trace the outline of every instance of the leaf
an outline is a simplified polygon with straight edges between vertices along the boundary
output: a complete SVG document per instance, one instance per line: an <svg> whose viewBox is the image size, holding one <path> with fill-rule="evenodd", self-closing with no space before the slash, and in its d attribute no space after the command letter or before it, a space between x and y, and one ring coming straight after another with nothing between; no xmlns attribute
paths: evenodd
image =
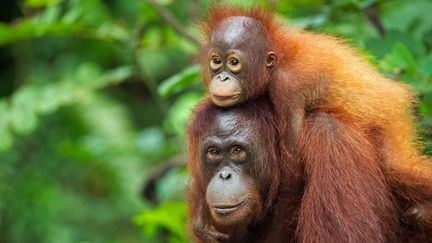
<svg viewBox="0 0 432 243"><path fill-rule="evenodd" d="M20 134L25 135L29 134L30 132L34 130L37 124L37 119L34 108L34 104L37 99L37 95L34 89L30 87L26 87L21 89L13 95L10 115L10 119L12 127L16 132Z"/></svg>
<svg viewBox="0 0 432 243"><path fill-rule="evenodd" d="M180 136L184 136L184 132L188 121L192 112L192 110L196 105L202 98L202 94L197 92L188 92L177 99L170 109L166 120L164 124L167 130Z"/></svg>
<svg viewBox="0 0 432 243"><path fill-rule="evenodd" d="M383 38L372 38L366 39L365 43L367 48L379 58L382 58L389 53L392 52L393 47L398 43L402 43L405 47L409 49L411 53L415 56L419 56L424 55L425 49L422 43L410 36L403 32L393 30L389 30Z"/></svg>
<svg viewBox="0 0 432 243"><path fill-rule="evenodd" d="M98 65L90 63L83 63L72 74L65 74L61 81L43 86L28 85L24 86L14 93L12 97L10 111L3 110L2 117L8 117L12 129L19 134L27 135L37 127L38 115L47 114L53 112L60 107L68 104L81 102L91 95L96 90L121 81L133 74L133 69L129 66L122 66L102 73ZM5 131L5 136L9 135Z"/></svg>
<svg viewBox="0 0 432 243"><path fill-rule="evenodd" d="M431 95L432 93L432 84L428 83L414 82L409 83L413 86L416 91L422 94L427 95Z"/></svg>
<svg viewBox="0 0 432 243"><path fill-rule="evenodd" d="M61 14L61 7L57 5L52 5L48 7L42 12L42 13L35 18L34 19L35 23L36 21L40 24L51 24L56 22L57 21Z"/></svg>
<svg viewBox="0 0 432 243"><path fill-rule="evenodd" d="M0 45L5 45L17 41L48 36L76 36L95 39L100 39L106 41L125 41L129 40L130 33L125 28L118 24L109 22L103 22L96 26L85 23L80 19L83 14L76 10L71 10L70 14L65 14L64 18L59 16L60 6L52 6L43 13L32 18L24 19L12 26L6 24L0 23ZM60 21L57 20L61 17Z"/></svg>
<svg viewBox="0 0 432 243"><path fill-rule="evenodd" d="M88 85L93 86L97 84L97 80L101 75L101 71L99 66L94 63L82 63L77 69L73 75L73 79L74 83L82 85Z"/></svg>
<svg viewBox="0 0 432 243"><path fill-rule="evenodd" d="M161 28L154 27L150 27L143 35L141 41L142 46L149 49L154 49L159 48L161 44L163 39L162 30Z"/></svg>
<svg viewBox="0 0 432 243"><path fill-rule="evenodd" d="M164 5L165 6L171 4L173 0L156 0L160 5Z"/></svg>
<svg viewBox="0 0 432 243"><path fill-rule="evenodd" d="M36 102L36 108L40 114L47 114L52 112L57 109L60 104L60 102L58 98L58 85L54 84L49 84L44 87L41 88L40 92L40 96L38 100Z"/></svg>
<svg viewBox="0 0 432 243"><path fill-rule="evenodd" d="M119 25L110 23L108 24L103 24L97 29L96 33L99 38L110 40L128 41L130 36L129 32L126 29Z"/></svg>
<svg viewBox="0 0 432 243"><path fill-rule="evenodd" d="M183 50L176 47L165 47L161 48L155 49L150 49L140 48L138 52L137 59L139 66L146 76L154 80L163 80L187 66L187 53ZM177 65L172 65L175 63Z"/></svg>
<svg viewBox="0 0 432 243"><path fill-rule="evenodd" d="M162 201L173 201L177 199L182 199L184 196L184 191L187 185L188 181L188 175L185 170L181 168L177 168L170 171L160 179L157 185L157 194L158 198Z"/></svg>
<svg viewBox="0 0 432 243"><path fill-rule="evenodd" d="M405 34L406 37L414 38L418 40L424 35L432 29L432 24L431 17L430 13L432 12L432 1L428 0L412 0L408 1L388 1L384 4L380 4L380 14L383 18L383 23L386 29L393 30L398 30ZM414 44L412 43L404 43L407 44Z"/></svg>
<svg viewBox="0 0 432 243"><path fill-rule="evenodd" d="M118 67L116 68L105 72L104 76L102 77L102 81L104 82L100 82L104 85L109 84L115 84L125 80L126 79L133 75L134 69L130 66L125 65L125 66Z"/></svg>
<svg viewBox="0 0 432 243"><path fill-rule="evenodd" d="M165 146L165 138L163 133L159 128L155 127L151 127L145 129L138 134L137 141L137 145L140 151L149 156L157 155L161 155L163 151L163 147Z"/></svg>
<svg viewBox="0 0 432 243"><path fill-rule="evenodd" d="M386 71L390 71L395 72L395 70L403 70L407 75L411 75L415 74L417 64L414 58L409 50L402 43L398 42L393 46L391 53L385 56L383 60L380 64L381 68L382 68Z"/></svg>
<svg viewBox="0 0 432 243"><path fill-rule="evenodd" d="M36 19L26 19L13 26L8 25L0 23L0 45L3 45L22 40L40 37L45 36L61 36L68 35L79 32L81 28L75 24L68 24L59 22L49 23L42 23Z"/></svg>
<svg viewBox="0 0 432 243"><path fill-rule="evenodd" d="M427 78L432 77L432 55L429 55L421 60L419 64L419 73Z"/></svg>
<svg viewBox="0 0 432 243"><path fill-rule="evenodd" d="M199 65L194 65L189 67L169 78L165 80L159 85L158 90L158 94L163 97L167 97L180 90L181 90L190 85L198 80L200 69Z"/></svg>
<svg viewBox="0 0 432 243"><path fill-rule="evenodd" d="M236 6L239 6L249 8L255 6L256 4L258 4L253 1L236 0L231 0L230 3Z"/></svg>
<svg viewBox="0 0 432 243"><path fill-rule="evenodd" d="M26 6L35 8L39 8L49 6L55 5L63 1L64 0L26 0L25 3Z"/></svg>
<svg viewBox="0 0 432 243"><path fill-rule="evenodd" d="M393 54L394 59L393 60L401 67L409 71L415 71L416 66L416 62L410 51L407 49L405 45L399 42L393 46Z"/></svg>
<svg viewBox="0 0 432 243"><path fill-rule="evenodd" d="M376 3L378 1L376 0L352 0L353 3L360 9L365 9L370 6Z"/></svg>
<svg viewBox="0 0 432 243"><path fill-rule="evenodd" d="M155 209L147 210L136 216L133 221L137 225L142 226L145 230L150 227L152 230L146 232L155 234L156 232L154 229L155 226L163 228L167 230L181 238L185 238L185 230L184 226L186 219L186 206L184 202L172 202L168 203L164 203L160 205Z"/></svg>
<svg viewBox="0 0 432 243"><path fill-rule="evenodd" d="M9 123L7 106L4 100L0 100L0 151L4 151L9 149L12 145L13 141L12 136L8 127Z"/></svg>

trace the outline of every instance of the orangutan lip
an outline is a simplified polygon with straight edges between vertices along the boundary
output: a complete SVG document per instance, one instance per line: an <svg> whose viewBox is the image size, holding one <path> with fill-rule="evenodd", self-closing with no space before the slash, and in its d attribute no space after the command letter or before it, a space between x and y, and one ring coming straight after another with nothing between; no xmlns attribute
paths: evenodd
<svg viewBox="0 0 432 243"><path fill-rule="evenodd" d="M227 214L236 210L240 208L245 205L245 204L247 200L244 200L240 202L235 204L220 204L212 205L212 207L215 211L217 213L222 215Z"/></svg>
<svg viewBox="0 0 432 243"><path fill-rule="evenodd" d="M240 95L241 94L237 94L235 95L229 96L225 96L213 95L213 96L215 99L225 101L223 100L237 99Z"/></svg>

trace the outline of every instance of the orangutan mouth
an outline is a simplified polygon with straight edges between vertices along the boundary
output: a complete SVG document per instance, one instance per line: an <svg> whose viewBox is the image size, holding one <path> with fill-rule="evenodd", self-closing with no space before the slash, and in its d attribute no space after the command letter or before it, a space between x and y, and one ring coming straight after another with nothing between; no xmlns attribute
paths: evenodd
<svg viewBox="0 0 432 243"><path fill-rule="evenodd" d="M241 202L233 204L218 204L212 205L213 210L218 214L223 215L224 215L228 214L239 209L245 205L247 200L246 200L241 201Z"/></svg>

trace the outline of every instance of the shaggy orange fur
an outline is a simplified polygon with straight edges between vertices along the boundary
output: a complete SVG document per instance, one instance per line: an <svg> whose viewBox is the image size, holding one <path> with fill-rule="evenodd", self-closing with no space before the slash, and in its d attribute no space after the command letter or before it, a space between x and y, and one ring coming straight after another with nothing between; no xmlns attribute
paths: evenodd
<svg viewBox="0 0 432 243"><path fill-rule="evenodd" d="M404 203L430 192L430 185L411 190L401 198L393 194L384 174L386 170L378 150L379 144L374 130L349 117L342 111L326 108L314 109L305 119L300 147L299 161L294 160L281 145L278 138L278 126L273 107L266 95L256 99L251 99L231 108L215 107L209 100L205 100L196 108L188 130L191 178L191 182L188 187L189 224L191 236L194 242L305 242L330 242L335 243L358 242L432 242L432 231L430 219L425 218L425 228L420 227L413 221L407 221ZM221 161L219 165L209 165L202 153L208 149L208 138L215 139L217 133L222 134L217 141L221 147L227 147L237 143L231 136L254 142L255 147L246 147L247 151L265 155L258 160L256 156L252 156L241 164L233 167L242 174L249 175L254 185L269 185L259 197L251 197L247 200L258 202L260 206L248 214L249 223L241 222L228 225L222 225L213 219L206 196L210 180L219 174L213 172L230 165L230 161ZM404 176L399 185L409 184L416 180L414 174ZM234 128L235 133L225 133L224 126ZM220 118L228 113L232 115L228 121ZM231 183L227 182L223 190L230 190ZM422 205L415 210L431 210ZM231 214L226 213L225 218L236 217ZM219 142L226 138L225 142L222 146Z"/></svg>
<svg viewBox="0 0 432 243"><path fill-rule="evenodd" d="M283 25L270 13L258 8L246 9L224 6L215 6L209 12L203 27L205 38L201 54L205 84L207 89L215 72L209 68L209 54L212 49L212 36L225 20L238 16L250 17L261 24L265 31L266 37L259 36L249 39L261 41L268 40L269 52L275 53L277 63L270 68L264 63L256 61L265 59L253 48L254 42L245 50L235 47L241 51L247 52L252 58L241 60L252 66L246 75L249 79L240 81L245 98L241 101L250 100L263 95L268 95L274 108L279 128L282 150L290 151L296 160L303 162L305 178L315 178L310 180L315 187L306 187L300 214L313 212L314 217L320 220L326 219L315 200L317 196L310 190L316 190L331 206L349 206L350 202L346 200L343 205L334 204L338 199L338 194L328 194L323 191L342 185L332 172L321 173L320 168L329 164L340 166L338 171L356 174L354 170L360 166L362 151L378 151L378 156L383 168L383 173L401 212L411 207L432 208L432 164L431 159L421 154L422 146L416 133L413 106L415 102L415 95L409 86L386 78L371 65L353 48L336 37L308 32ZM363 127L361 132L371 141L371 145L350 146L352 153L344 151L345 156L351 159L344 164L342 158L333 157L332 161L319 158L341 148L340 141L349 141L349 137L358 133L344 134L343 140L337 138L333 145L330 138L322 137L313 137L308 141L307 135L314 131L319 134L317 122L307 124L317 111L336 110L339 114L333 124L343 123ZM310 225L305 228L310 231L305 239L318 239L323 230ZM431 211L406 210L419 219L430 218ZM194 146L198 145L197 137L191 136L191 156L197 156ZM200 200L198 195L203 192L191 192L193 200ZM198 170L195 166L192 170L192 178L199 178L196 174ZM325 144L308 145L312 141L320 141ZM342 188L345 193L355 193L346 188ZM405 215L400 216L401 221L408 221ZM229 25L224 25L225 31L229 32ZM339 178L347 182L352 178ZM351 163L359 160L357 167ZM362 235L355 235L356 239L360 240ZM365 150L361 146L373 146ZM332 127L325 127L331 133ZM349 227L362 227L359 225L352 225ZM303 225L300 219L299 228ZM347 196L351 200L357 198ZM309 201L307 195L312 195ZM309 220L310 216L302 218ZM322 165L323 160L328 164ZM354 206L360 204L352 202Z"/></svg>
<svg viewBox="0 0 432 243"><path fill-rule="evenodd" d="M210 38L211 34L225 19L235 16L246 16L257 20L263 25L267 32L271 48L277 55L277 65L271 72L270 78L262 79L265 84L253 85L263 90L250 92L250 96L261 95L268 92L274 105L281 127L283 140L292 137L299 139L302 133L303 121L309 110L322 106L333 109L344 110L346 116L370 127L379 138L379 149L387 166L386 175L389 181L402 196L420 186L423 193L415 200L419 202L429 202L432 198L432 165L430 159L421 154L422 146L416 133L413 111L413 106L415 102L415 95L408 85L385 78L354 49L338 38L322 34L318 34L284 26L276 20L273 14L259 8L246 9L224 6L215 6L209 12L203 28L206 39L202 49L202 54L205 82L208 86L211 75L208 65L208 49L211 43ZM407 175L411 182L407 183ZM255 69L262 69L261 65Z"/></svg>

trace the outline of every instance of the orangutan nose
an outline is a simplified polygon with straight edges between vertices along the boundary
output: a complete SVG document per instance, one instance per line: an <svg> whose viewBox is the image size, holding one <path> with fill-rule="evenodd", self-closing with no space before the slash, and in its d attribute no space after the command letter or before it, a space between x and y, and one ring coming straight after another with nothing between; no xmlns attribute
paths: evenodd
<svg viewBox="0 0 432 243"><path fill-rule="evenodd" d="M216 77L222 82L227 81L229 78L230 77L226 74L220 74Z"/></svg>
<svg viewBox="0 0 432 243"><path fill-rule="evenodd" d="M223 180L225 181L231 179L232 175L231 172L224 170L225 171L221 171L219 174L219 177Z"/></svg>

